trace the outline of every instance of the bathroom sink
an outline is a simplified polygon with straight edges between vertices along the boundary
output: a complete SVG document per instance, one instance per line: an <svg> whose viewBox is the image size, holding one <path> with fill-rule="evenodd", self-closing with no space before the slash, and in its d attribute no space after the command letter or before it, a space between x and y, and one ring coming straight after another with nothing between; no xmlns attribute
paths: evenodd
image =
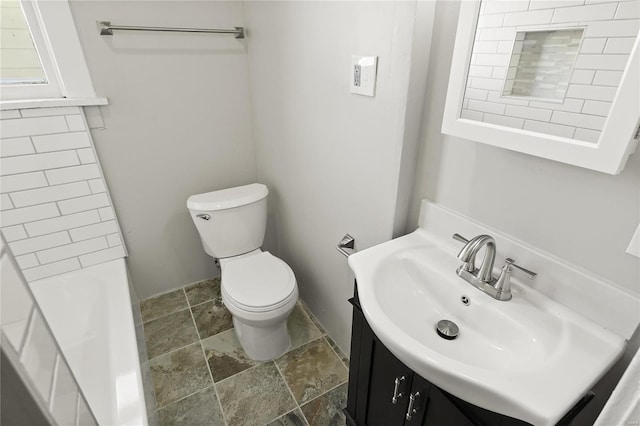
<svg viewBox="0 0 640 426"><path fill-rule="evenodd" d="M403 362L421 376L448 392L475 405L537 425L554 425L585 394L622 354L626 343L624 339L515 280L512 284L513 298L509 301L498 301L483 293L458 277L455 272L460 263L454 252L440 245L425 230L420 229L412 233L349 256L349 263L357 279L360 302L366 319L380 340ZM436 332L436 324L443 319L453 321L460 328L457 338L447 341Z"/></svg>

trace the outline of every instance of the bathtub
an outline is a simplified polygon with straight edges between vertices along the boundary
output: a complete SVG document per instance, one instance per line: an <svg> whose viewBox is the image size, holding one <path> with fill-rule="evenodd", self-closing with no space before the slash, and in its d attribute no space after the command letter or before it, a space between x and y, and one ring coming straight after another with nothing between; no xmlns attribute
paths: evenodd
<svg viewBox="0 0 640 426"><path fill-rule="evenodd" d="M148 425L140 365L137 347L126 266L123 258L57 276L31 282L31 288L99 424L111 426Z"/></svg>

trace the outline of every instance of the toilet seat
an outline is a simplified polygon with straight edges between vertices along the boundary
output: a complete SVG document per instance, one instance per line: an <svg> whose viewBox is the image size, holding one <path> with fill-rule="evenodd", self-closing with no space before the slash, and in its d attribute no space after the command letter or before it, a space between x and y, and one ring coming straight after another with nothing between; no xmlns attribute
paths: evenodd
<svg viewBox="0 0 640 426"><path fill-rule="evenodd" d="M297 298L295 277L290 267L283 261L268 252L262 252L257 254L227 261L222 264L222 290L225 299L239 309L249 312L262 312L275 310L289 303L292 298Z"/></svg>

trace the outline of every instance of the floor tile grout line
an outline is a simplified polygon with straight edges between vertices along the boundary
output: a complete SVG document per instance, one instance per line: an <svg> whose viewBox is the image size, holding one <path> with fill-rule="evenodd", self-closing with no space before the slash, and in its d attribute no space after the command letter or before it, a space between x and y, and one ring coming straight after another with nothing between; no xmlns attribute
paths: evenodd
<svg viewBox="0 0 640 426"><path fill-rule="evenodd" d="M171 354L179 350L181 350L198 343L201 341L197 340L180 347L161 354L149 359L148 363L149 362L153 361L161 357L166 355Z"/></svg>
<svg viewBox="0 0 640 426"><path fill-rule="evenodd" d="M293 409L281 415L280 415L264 424L267 426L276 420L280 419L285 416L296 411L297 409L302 414L305 425L302 426L309 426L309 423L304 415L304 414L300 408L301 407L295 406L297 407Z"/></svg>
<svg viewBox="0 0 640 426"><path fill-rule="evenodd" d="M305 313L310 319L313 324L318 330L325 339L334 353L337 355L341 362L348 370L349 366L343 362L343 355L337 351L335 349L329 340L330 338L338 349L340 349L337 344L326 331L324 328L315 316L310 310L305 302L301 300L301 305L303 306ZM344 353L344 358L350 359Z"/></svg>
<svg viewBox="0 0 640 426"><path fill-rule="evenodd" d="M187 307L186 307L170 312L157 317L153 317L152 319L143 319L142 324L143 325L145 325L153 321L160 319L165 318L170 315L189 309L187 304Z"/></svg>
<svg viewBox="0 0 640 426"><path fill-rule="evenodd" d="M221 332L201 340L199 330L195 321L191 307L187 298L187 308L178 310L154 319L148 321L141 324L144 330L146 324L157 319L165 318L170 315L179 313L188 310L190 311L190 315L194 324L198 338L198 340L189 343L185 345L160 354L148 359L149 362L163 356L185 348L199 342L218 335L229 330L220 331ZM146 344L146 332L145 334L145 346ZM201 305L199 304L194 306ZM215 300L211 299L209 300Z"/></svg>
<svg viewBox="0 0 640 426"><path fill-rule="evenodd" d="M212 385L214 388L214 392L219 405L224 424L226 425L228 424L220 398L217 390L216 383L213 378L212 372L208 362L204 348L202 342L201 335L194 317L192 308L189 300L186 293L186 286L181 288L187 301L187 303L194 327L195 327L198 338L198 342L202 352L204 361L211 380Z"/></svg>
<svg viewBox="0 0 640 426"><path fill-rule="evenodd" d="M305 420L309 424L310 424L303 411L302 410L302 405L305 405L324 395L325 395L343 385L348 382L348 379L344 381L311 399L305 402L301 405L294 396L284 375L277 364L274 359L274 363L278 371L282 377L294 400L294 401L302 414ZM342 361L341 357L335 352L327 340L326 335L321 335L321 336L308 342L298 347L302 347L306 345L316 341L323 340L336 356L340 364L341 365L346 368L348 374L348 370ZM289 353L290 351L286 352Z"/></svg>
<svg viewBox="0 0 640 426"><path fill-rule="evenodd" d="M154 360L165 355L169 354L196 344L199 344L202 350L201 342L197 326L194 321L192 312L190 311L188 300L187 301L187 308L190 312L190 316L194 325L197 334L198 340L190 343L181 347L177 348L157 356L148 360L149 364L153 359ZM158 406L156 397L156 412L166 407L170 404L180 401L201 391L211 386L206 387L181 398L177 400L168 402L162 406ZM211 378L211 373L208 367L208 363L206 361L206 355L204 359ZM181 288L185 297L186 299L186 293L184 292L184 288ZM181 312L185 309L178 311L172 313L175 313ZM155 385L154 387L154 399L155 397ZM214 383L212 378L212 387ZM143 331L144 329L144 322L143 324ZM168 314L167 316L172 314Z"/></svg>
<svg viewBox="0 0 640 426"><path fill-rule="evenodd" d="M273 360L271 361L258 361L259 363L246 369L236 373L221 380L215 383L217 384L221 384L221 383L226 381L239 375L257 368L258 367L266 364L270 362L273 362Z"/></svg>
<svg viewBox="0 0 640 426"><path fill-rule="evenodd" d="M215 298L211 298L213 299L208 299L202 302L195 304L191 305L189 301L188 302L191 308L197 307L207 303L215 301Z"/></svg>
<svg viewBox="0 0 640 426"><path fill-rule="evenodd" d="M169 294L179 292L177 291L182 291L183 296L185 296L185 300L188 306L188 301L186 297L186 293L184 291L182 287L180 288L171 290L164 293L159 294L140 301L141 309L141 318L143 324L157 319L185 309L180 309L176 311L165 313L157 317L151 319L147 319L143 318L142 309L142 303L165 296Z"/></svg>
<svg viewBox="0 0 640 426"><path fill-rule="evenodd" d="M314 338L304 343L299 344L298 346L292 347L286 352L280 356L283 356L313 342L315 342L322 339L325 336L321 335L319 336Z"/></svg>
<svg viewBox="0 0 640 426"><path fill-rule="evenodd" d="M151 393L153 397L154 401L153 402L153 406L155 407L155 411L154 411L157 417L158 409L158 407L156 389L153 377L153 373L151 370L151 366L149 365L149 377L151 385ZM147 420L149 420L150 415L151 414L147 412ZM147 355L147 363L150 364L150 360ZM145 338L145 350L146 348L146 336ZM147 404L145 400L145 402L145 409L147 408L146 406ZM143 326L143 334L144 332L144 324ZM143 389L144 387L144 381L143 383Z"/></svg>
<svg viewBox="0 0 640 426"><path fill-rule="evenodd" d="M324 328L317 319L311 312L305 302L301 299L301 304L303 308L304 313L308 316L314 327L320 332L321 336L325 338L325 339L332 350L338 357L344 366L344 362L342 362L342 355L335 350L333 346L329 340L330 338L335 344L335 342L329 335Z"/></svg>
<svg viewBox="0 0 640 426"><path fill-rule="evenodd" d="M345 364L344 360L343 362L343 357L339 352L335 350L333 346L329 340L331 338L327 335L323 336L325 340L331 349L336 355L339 359L342 365L344 365L348 372L349 369L349 366ZM345 354L344 357L348 359Z"/></svg>
<svg viewBox="0 0 640 426"><path fill-rule="evenodd" d="M297 409L299 409L303 416L308 425L310 423L309 422L306 418L306 417L302 411L301 407L291 389L287 381L285 376L277 364L274 359L273 363L276 369L280 375L286 387L290 394ZM276 419L279 418L278 416Z"/></svg>
<svg viewBox="0 0 640 426"><path fill-rule="evenodd" d="M214 298L208 299L202 302L197 303L192 305L190 302L185 290L187 287L194 286L203 282L210 281L214 280L220 277L214 277L208 279L188 284L180 288L171 290L148 298L141 301L140 300L140 304L147 301L154 299L176 292L181 291L185 297L188 307L194 307L210 301L215 300ZM142 324L147 323L156 319L162 318L171 314L184 310L185 309L179 309L179 310L163 314L157 317L145 320L146 319L142 319Z"/></svg>
<svg viewBox="0 0 640 426"><path fill-rule="evenodd" d="M295 347L292 347L280 356L269 361L259 361L251 360L254 362L259 363L246 369L236 373L221 380L215 383L220 383L243 373L251 370L261 365L265 364L269 362L274 362L281 357L285 355L306 345L321 339L325 336L321 332L321 335L307 342L301 344ZM209 339L216 336L235 329L231 328L218 333L215 335L207 337L205 340Z"/></svg>
<svg viewBox="0 0 640 426"><path fill-rule="evenodd" d="M335 390L341 386L348 383L348 380L346 380L342 382L326 391L319 395L314 397L308 401L301 405L306 405L319 398L326 395L331 392Z"/></svg>
<svg viewBox="0 0 640 426"><path fill-rule="evenodd" d="M168 352L164 353L153 358L148 360L147 362L150 363L155 360L161 357L175 352L186 348L193 345L201 343L199 341L195 341L186 345ZM155 385L152 390L154 395L154 399L156 400L156 412L160 409L165 407L169 404L173 402L179 401L180 400L172 401L160 407L158 406L157 402L157 398L155 389ZM151 378L152 380L152 384L153 382L153 374ZM205 357L205 361L206 363L206 359Z"/></svg>
<svg viewBox="0 0 640 426"><path fill-rule="evenodd" d="M218 390L217 384L215 383L213 384L215 396L221 411L220 410L222 418L222 419L225 426L228 426L228 423L226 415L224 411Z"/></svg>
<svg viewBox="0 0 640 426"><path fill-rule="evenodd" d="M208 386L204 388L191 393L174 401L169 402L166 404L162 406L156 408L156 412L157 412L168 407L169 405L180 402L201 392L203 392L208 389L214 387L213 383L212 385Z"/></svg>
<svg viewBox="0 0 640 426"><path fill-rule="evenodd" d="M303 308L303 310L305 314L310 320L313 325L321 334L326 335L327 333L325 329L315 315L313 315L313 314L304 300L300 299L299 299Z"/></svg>

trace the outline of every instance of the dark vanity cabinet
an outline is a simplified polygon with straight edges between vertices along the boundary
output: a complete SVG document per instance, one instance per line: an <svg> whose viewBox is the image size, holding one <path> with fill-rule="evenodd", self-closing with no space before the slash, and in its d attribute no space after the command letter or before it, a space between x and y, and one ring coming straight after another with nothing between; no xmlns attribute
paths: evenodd
<svg viewBox="0 0 640 426"><path fill-rule="evenodd" d="M353 307L353 317L348 397L345 412L348 426L520 426L529 425L529 423L489 411L466 402L440 389L415 373L394 356L375 335L364 317L359 302L356 288L355 297L349 300ZM571 420L590 399L586 397L557 425L569 425Z"/></svg>

